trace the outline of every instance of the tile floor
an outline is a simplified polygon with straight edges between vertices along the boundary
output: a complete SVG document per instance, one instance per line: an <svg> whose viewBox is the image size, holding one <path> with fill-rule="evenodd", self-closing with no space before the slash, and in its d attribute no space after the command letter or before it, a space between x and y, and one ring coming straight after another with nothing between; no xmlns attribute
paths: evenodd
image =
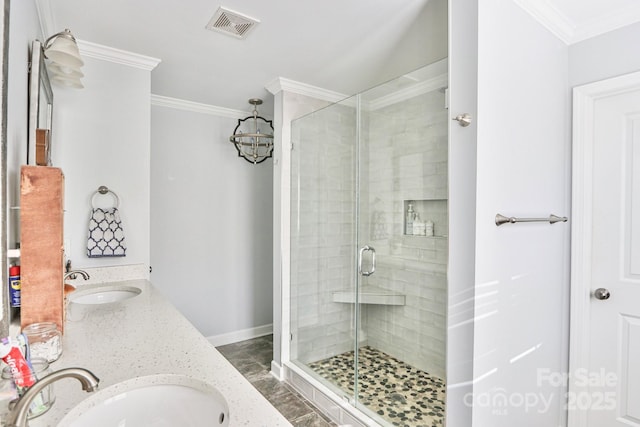
<svg viewBox="0 0 640 427"><path fill-rule="evenodd" d="M217 347L221 354L230 361L235 368L259 391L263 394L272 405L295 427L333 427L338 425L329 420L318 410L292 388L284 383L279 381L270 374L270 366L272 359L272 335Z"/></svg>
<svg viewBox="0 0 640 427"><path fill-rule="evenodd" d="M358 353L358 379L359 389L358 398L360 402L394 426L405 427L438 427L444 425L445 391L445 384L443 380L411 366L376 349L366 346L361 348ZM353 394L354 384L354 352L352 351L309 364L310 368L349 394Z"/></svg>
<svg viewBox="0 0 640 427"><path fill-rule="evenodd" d="M360 401L394 426L411 427L435 427L444 425L445 386L443 381L370 347L362 347L359 352L359 367ZM328 419L308 401L289 386L276 380L269 372L272 358L272 335L218 347L217 348L248 380L279 411L296 427L330 427L338 425ZM314 370L346 392L352 392L354 382L353 365L354 361L353 352L348 352L308 365Z"/></svg>

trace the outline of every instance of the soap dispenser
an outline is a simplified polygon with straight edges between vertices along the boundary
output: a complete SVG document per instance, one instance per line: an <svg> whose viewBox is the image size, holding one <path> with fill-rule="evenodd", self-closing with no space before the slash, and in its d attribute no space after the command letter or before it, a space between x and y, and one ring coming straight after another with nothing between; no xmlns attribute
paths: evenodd
<svg viewBox="0 0 640 427"><path fill-rule="evenodd" d="M415 217L415 213L413 209L412 203L410 203L409 202L406 216L405 229L405 234L408 235L413 235L413 225Z"/></svg>

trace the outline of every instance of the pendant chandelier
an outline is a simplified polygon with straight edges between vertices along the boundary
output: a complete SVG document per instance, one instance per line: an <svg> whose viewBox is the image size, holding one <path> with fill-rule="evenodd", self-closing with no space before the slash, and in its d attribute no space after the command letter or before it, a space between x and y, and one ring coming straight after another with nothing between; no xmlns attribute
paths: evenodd
<svg viewBox="0 0 640 427"><path fill-rule="evenodd" d="M256 164L260 163L271 157L273 152L273 128L272 121L264 119L258 115L257 106L262 104L262 99L252 98L248 102L254 106L253 115L242 119L238 119L238 124L234 130L233 134L229 139L234 144L239 156L251 163Z"/></svg>

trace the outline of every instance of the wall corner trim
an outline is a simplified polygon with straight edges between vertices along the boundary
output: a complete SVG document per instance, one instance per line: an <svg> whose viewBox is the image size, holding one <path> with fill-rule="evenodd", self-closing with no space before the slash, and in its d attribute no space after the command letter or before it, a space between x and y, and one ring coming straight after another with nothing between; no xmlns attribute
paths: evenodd
<svg viewBox="0 0 640 427"><path fill-rule="evenodd" d="M527 0L514 0L514 2L557 37L561 39L566 44L571 44L576 28L573 22L549 3Z"/></svg>
<svg viewBox="0 0 640 427"><path fill-rule="evenodd" d="M265 87L272 95L284 91L290 92L332 102L337 102L343 100L348 97L348 95L299 82L280 77L278 77L265 85Z"/></svg>
<svg viewBox="0 0 640 427"><path fill-rule="evenodd" d="M51 2L43 0L36 0L35 4L39 20L40 29L42 38L43 41L53 34L53 28L56 28L55 20L53 14L51 7Z"/></svg>
<svg viewBox="0 0 640 427"><path fill-rule="evenodd" d="M235 119L241 119L252 114L249 112L220 107L202 103L164 96L161 95L151 94L151 103L152 105L188 111Z"/></svg>
<svg viewBox="0 0 640 427"><path fill-rule="evenodd" d="M92 58L151 71L162 61L160 59L143 55L94 43L82 40L77 40L81 55Z"/></svg>

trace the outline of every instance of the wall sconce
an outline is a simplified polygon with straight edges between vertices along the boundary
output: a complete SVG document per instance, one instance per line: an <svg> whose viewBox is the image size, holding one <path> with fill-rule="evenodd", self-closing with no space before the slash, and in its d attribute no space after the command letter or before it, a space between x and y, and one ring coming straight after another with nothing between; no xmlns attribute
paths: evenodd
<svg viewBox="0 0 640 427"><path fill-rule="evenodd" d="M253 115L242 119L238 119L238 124L234 130L233 134L229 139L234 144L239 156L251 163L256 164L260 163L271 157L273 152L273 128L272 121L267 120L262 117L258 116L257 106L263 103L261 99L253 98L247 102L254 106Z"/></svg>
<svg viewBox="0 0 640 427"><path fill-rule="evenodd" d="M80 69L84 64L80 56L79 50L76 40L68 28L48 38L44 44L45 57L49 59L48 70L52 76L51 81L60 85L75 88L84 88L80 80L84 75Z"/></svg>

